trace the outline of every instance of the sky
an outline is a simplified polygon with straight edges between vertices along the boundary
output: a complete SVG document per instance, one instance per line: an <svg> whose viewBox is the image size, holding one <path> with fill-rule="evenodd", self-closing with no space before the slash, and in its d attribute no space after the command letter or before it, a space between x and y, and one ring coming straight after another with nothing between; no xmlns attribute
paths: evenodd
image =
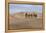
<svg viewBox="0 0 46 33"><path fill-rule="evenodd" d="M25 4L9 4L9 13L12 14L19 12L33 12L42 13L42 5L37 5Z"/></svg>

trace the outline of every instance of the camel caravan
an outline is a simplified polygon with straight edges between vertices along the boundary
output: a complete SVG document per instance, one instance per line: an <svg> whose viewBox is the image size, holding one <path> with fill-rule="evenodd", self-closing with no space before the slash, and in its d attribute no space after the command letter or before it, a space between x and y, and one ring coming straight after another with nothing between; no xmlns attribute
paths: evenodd
<svg viewBox="0 0 46 33"><path fill-rule="evenodd" d="M29 17L33 18L31 17L37 17L37 14L35 13L25 13L25 17L27 18L27 17L31 18Z"/></svg>

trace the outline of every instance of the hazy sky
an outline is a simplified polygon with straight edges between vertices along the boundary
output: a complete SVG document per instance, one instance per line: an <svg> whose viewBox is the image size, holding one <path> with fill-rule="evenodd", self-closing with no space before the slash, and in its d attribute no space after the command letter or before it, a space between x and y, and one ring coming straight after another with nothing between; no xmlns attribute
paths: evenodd
<svg viewBox="0 0 46 33"><path fill-rule="evenodd" d="M42 5L37 5L25 4L9 4L9 10L10 14L12 14L18 12L38 12L39 13L40 12L41 14L42 10Z"/></svg>

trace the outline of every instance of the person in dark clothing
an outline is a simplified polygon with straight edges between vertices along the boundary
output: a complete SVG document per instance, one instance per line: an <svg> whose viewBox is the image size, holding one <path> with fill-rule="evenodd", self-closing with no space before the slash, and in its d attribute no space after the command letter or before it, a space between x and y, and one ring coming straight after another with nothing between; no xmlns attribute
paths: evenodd
<svg viewBox="0 0 46 33"><path fill-rule="evenodd" d="M25 13L25 17L27 18L27 13Z"/></svg>

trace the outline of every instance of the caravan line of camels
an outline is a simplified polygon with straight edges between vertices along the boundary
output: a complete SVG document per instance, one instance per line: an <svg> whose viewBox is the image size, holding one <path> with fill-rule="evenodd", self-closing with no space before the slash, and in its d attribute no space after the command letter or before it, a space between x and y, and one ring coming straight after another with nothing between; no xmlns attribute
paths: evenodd
<svg viewBox="0 0 46 33"><path fill-rule="evenodd" d="M37 17L37 14L33 13L29 14L31 13L27 14L29 13L25 13L25 17Z"/></svg>

